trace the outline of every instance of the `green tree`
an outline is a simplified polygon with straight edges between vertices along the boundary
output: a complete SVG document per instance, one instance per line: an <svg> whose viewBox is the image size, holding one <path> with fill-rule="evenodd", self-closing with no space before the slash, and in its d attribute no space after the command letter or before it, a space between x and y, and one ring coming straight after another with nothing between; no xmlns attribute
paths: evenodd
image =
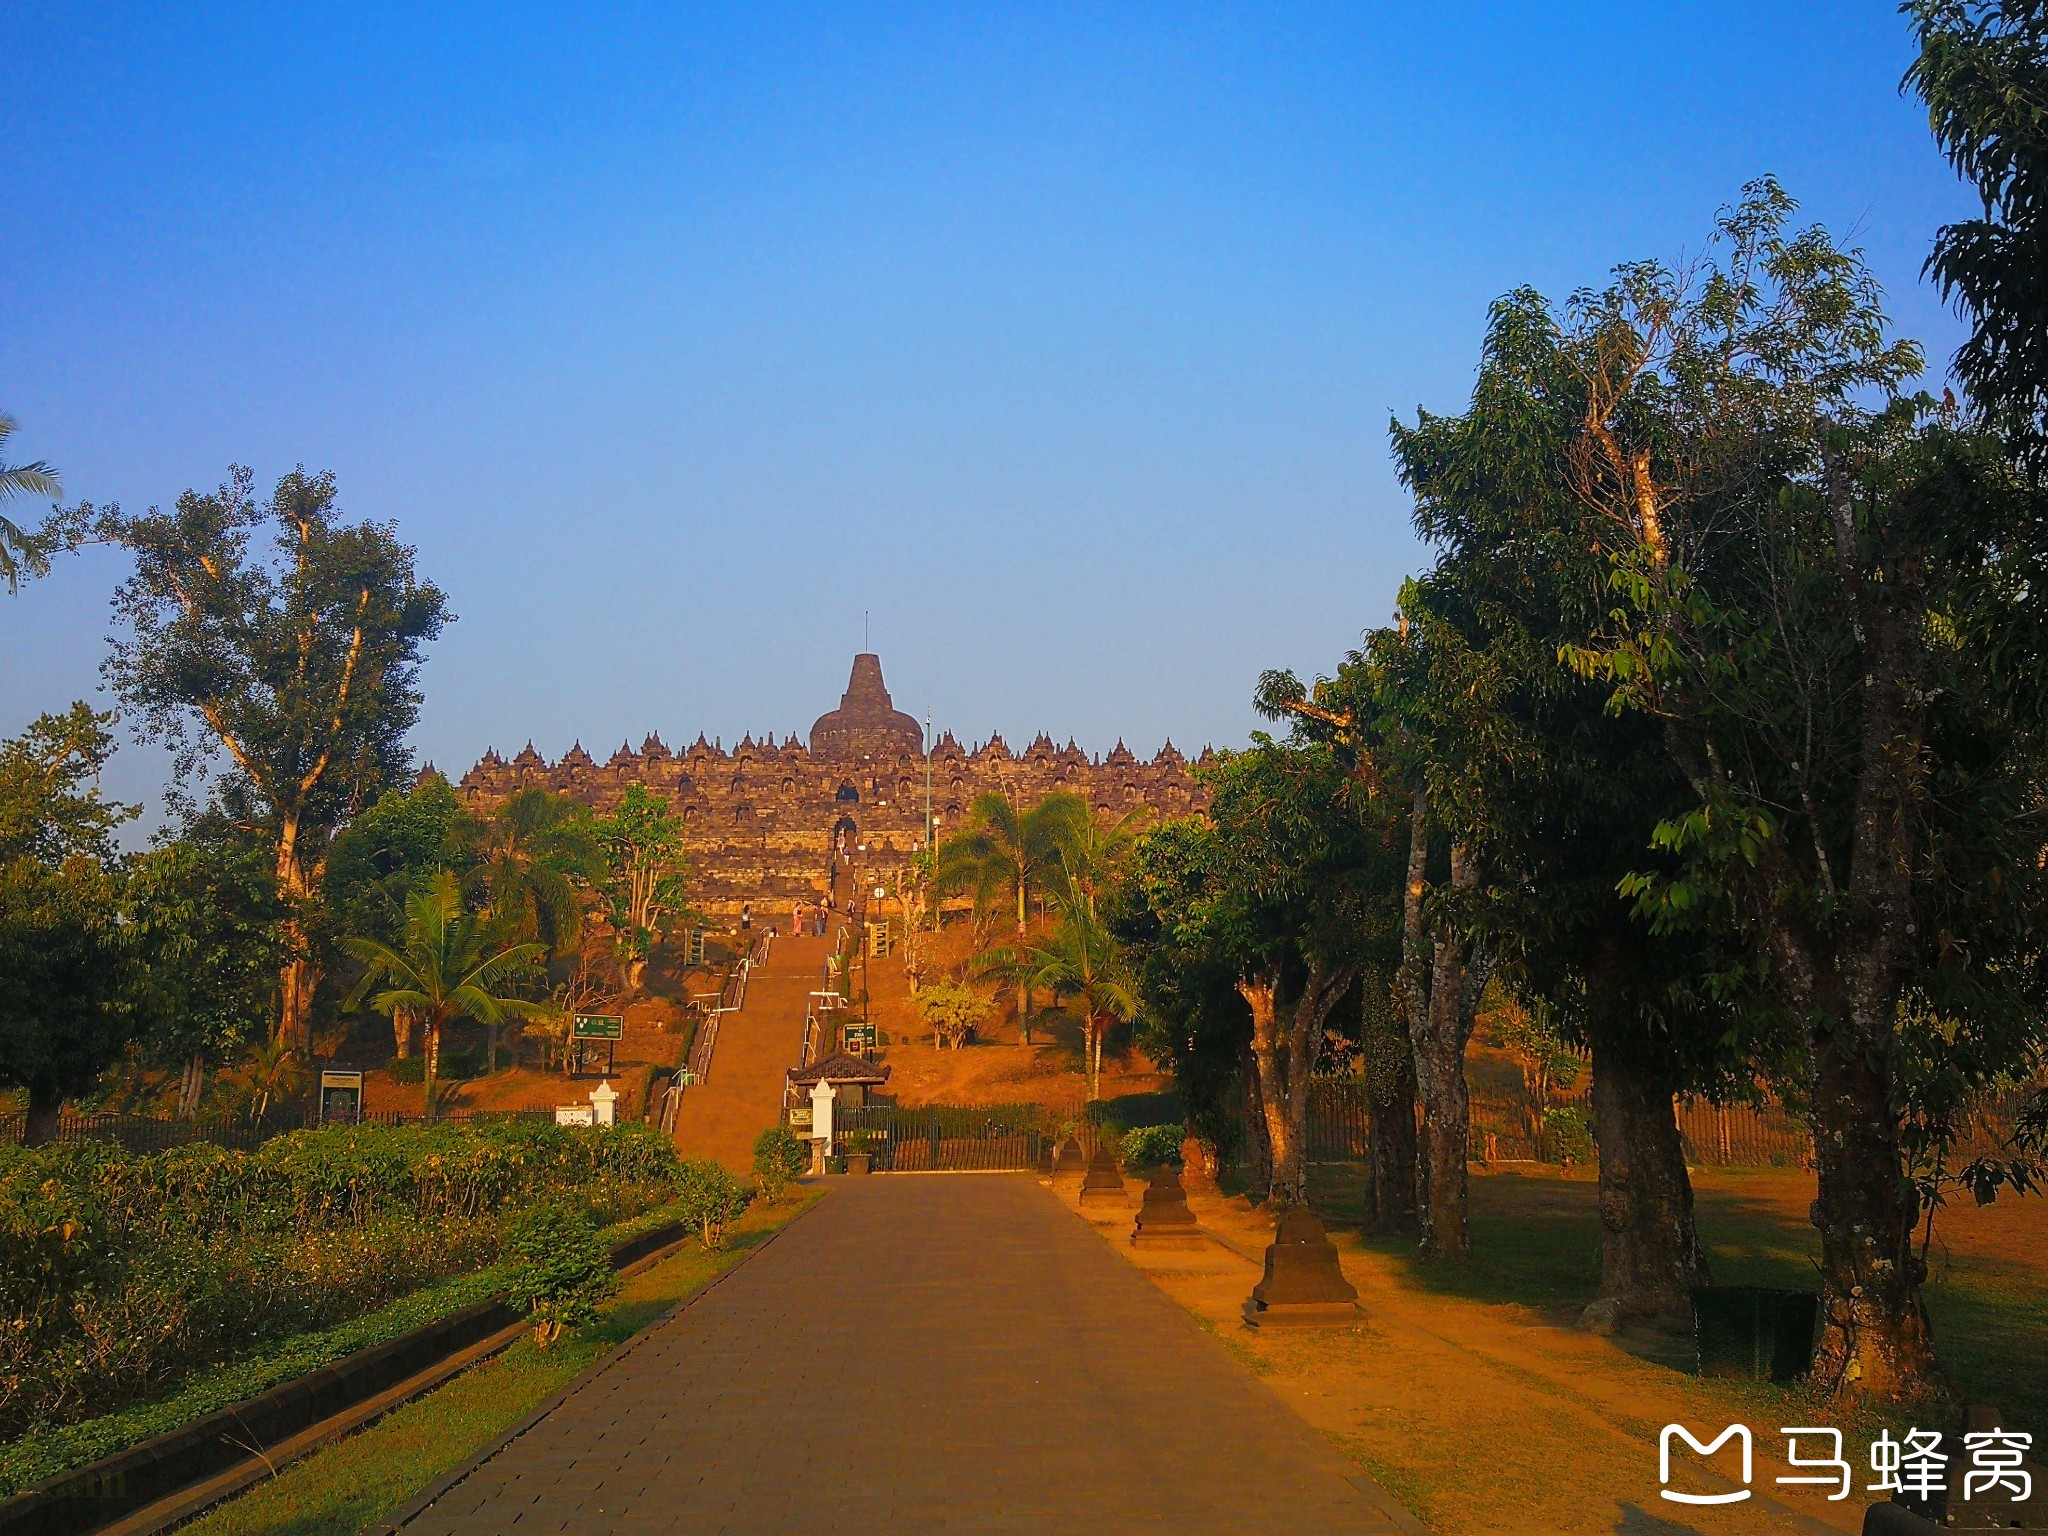
<svg viewBox="0 0 2048 1536"><path fill-rule="evenodd" d="M509 1018L536 1017L544 1010L503 990L528 976L547 951L541 943L505 944L494 942L485 924L466 910L455 875L444 871L408 900L405 931L396 947L365 937L343 938L341 946L364 966L364 974L344 1005L353 1010L365 1002L388 1016L408 1015L424 1030L426 1106L430 1116L435 1108L435 1084L442 1030L452 1020L463 1017L490 1026Z"/></svg>
<svg viewBox="0 0 2048 1536"><path fill-rule="evenodd" d="M1333 679L1319 679L1311 695L1290 672L1262 676L1254 705L1270 717L1292 717L1297 743L1318 745L1344 772L1342 791L1375 820L1378 847L1403 851L1397 953L1390 957L1389 997L1380 1004L1378 966L1366 966L1371 995L1362 1011L1376 1146L1390 1154L1376 1160L1374 1203L1386 1230L1406 1230L1412 1202L1378 1170L1414 1167L1412 1208L1423 1255L1457 1260L1469 1253L1469 1093L1463 1065L1481 999L1499 959L1484 917L1495 889L1482 880L1483 856L1462 819L1444 813L1469 798L1465 769L1485 748L1490 680L1451 627L1412 625L1404 613L1394 628L1375 631ZM1412 1158L1409 1143L1416 1102L1422 1110Z"/></svg>
<svg viewBox="0 0 2048 1536"><path fill-rule="evenodd" d="M795 1136L787 1125L777 1124L764 1129L754 1141L752 1163L757 1188L769 1203L779 1201L790 1183L801 1177L809 1166L810 1156L808 1145Z"/></svg>
<svg viewBox="0 0 2048 1536"><path fill-rule="evenodd" d="M282 957L284 908L278 898L267 852L252 841L204 824L132 861L125 894L125 921L137 956L137 1008L145 1047L150 1057L180 1070L176 1115L187 1119L197 1112L207 1072L264 1039Z"/></svg>
<svg viewBox="0 0 2048 1536"><path fill-rule="evenodd" d="M24 1141L35 1145L54 1136L64 1100L90 1090L101 1072L119 1058L136 1029L132 998L132 946L119 921L123 885L113 843L113 830L138 812L101 796L96 781L114 749L110 715L97 714L79 702L67 714L39 716L22 735L0 744L0 1082L29 1093Z"/></svg>
<svg viewBox="0 0 2048 1536"><path fill-rule="evenodd" d="M406 778L409 755L403 740L418 716L420 650L449 619L442 592L415 576L412 551L388 524L341 522L333 476L295 470L281 478L267 504L254 499L250 471L238 466L216 494L184 493L172 511L126 516L117 507L73 513L74 536L118 544L134 555L135 572L117 591L114 607L127 632L116 639L103 671L142 735L172 747L180 779L197 780L224 753L230 766L221 799L230 817L261 833L270 846L279 894L289 904L287 955L281 966L278 1036L292 1050L306 1050L319 964L308 937L331 835L382 791ZM251 547L267 528L268 549Z"/></svg>
<svg viewBox="0 0 2048 1536"><path fill-rule="evenodd" d="M665 799L637 782L629 786L618 808L598 820L597 834L603 848L606 870L602 891L619 961L622 988L629 993L640 990L652 947L661 940L671 919L686 915L687 861L684 850L684 824Z"/></svg>
<svg viewBox="0 0 2048 1536"><path fill-rule="evenodd" d="M2010 439L2037 473L2048 460L2048 9L2038 0L1912 0L1907 6L1921 51L1905 80L1927 103L1934 136L1956 170L1976 187L1985 217L1946 225L1939 232L1926 269L1972 324L1972 334L1955 356L1955 370L1989 423Z"/></svg>
<svg viewBox="0 0 2048 1536"><path fill-rule="evenodd" d="M456 791L439 773L427 773L408 789L386 789L332 838L321 870L320 927L312 937L330 943L337 933L396 945L406 929L410 899L426 890L442 872L452 872L466 881L474 881L480 830ZM396 1056L407 1059L412 1053L416 1022L403 1011L392 1016Z"/></svg>
<svg viewBox="0 0 2048 1536"><path fill-rule="evenodd" d="M938 982L923 988L912 1000L923 1026L933 1032L935 1050L944 1046L959 1047L974 1030L987 1022L993 1011L991 1000L978 991L950 982Z"/></svg>
<svg viewBox="0 0 2048 1536"><path fill-rule="evenodd" d="M1025 948L1034 894L1042 897L1063 850L1072 847L1094 823L1086 800L1071 792L1055 791L1025 810L1001 792L985 791L970 804L967 827L941 844L938 854L938 896L967 892L974 894L978 916L1002 900L1014 906L1016 921L1014 951ZM1019 1022L1027 1045L1030 1041L1031 981L1019 980Z"/></svg>
<svg viewBox="0 0 2048 1536"><path fill-rule="evenodd" d="M1049 929L1033 942L991 950L981 961L982 969L1014 976L1022 990L1036 985L1071 999L1081 1018L1088 1100L1100 1098L1100 1072L1103 1038L1116 1023L1131 1021L1137 1010L1135 979L1121 948L1106 925L1079 905L1062 909Z"/></svg>
<svg viewBox="0 0 2048 1536"><path fill-rule="evenodd" d="M1256 1067L1250 1059L1250 1014L1236 986L1237 969L1203 940L1202 932L1178 921L1207 891L1214 844L1213 830L1204 816L1188 816L1166 820L1145 832L1104 905L1105 922L1130 958L1140 1006L1134 1035L1147 1056L1170 1072L1197 1135L1219 1150L1235 1150L1235 1139L1242 1130L1251 1184L1262 1189L1271 1183L1270 1151L1262 1135Z"/></svg>
<svg viewBox="0 0 2048 1536"><path fill-rule="evenodd" d="M1608 561L1585 529L1585 502L1564 472L1584 431L1585 378L1556 348L1548 308L1526 291L1495 304L1469 410L1393 427L1396 462L1416 498L1415 524L1438 558L1402 591L1401 627L1373 635L1367 647L1395 687L1380 692L1399 708L1398 729L1432 817L1478 872L1465 913L1501 981L1593 1056L1603 1232L1601 1298L1623 1313L1683 1314L1706 1273L1673 1105L1674 1091L1720 1091L1777 1046L1734 1001L1744 996L1750 969L1700 924L1654 926L1620 892L1627 879L1655 865L1650 845L1659 823L1690 808L1691 788L1664 750L1660 722L1645 713L1616 709L1612 684L1573 673L1558 654L1606 621ZM1461 1060L1470 1027L1462 1018L1454 1040Z"/></svg>
<svg viewBox="0 0 2048 1536"><path fill-rule="evenodd" d="M1551 327L1562 365L1582 380L1580 428L1562 471L1585 506L1584 534L1611 555L1610 609L1597 631L1566 651L1576 668L1652 719L1692 792L1687 809L1655 828L1656 855L1624 887L1661 929L1718 914L1766 968L1768 995L1800 1032L1818 1167L1824 1333L1817 1372L1831 1390L1903 1398L1934 1390L1937 1379L1911 1237L1918 1211L1905 1160L1913 1145L1950 1136L1967 1092L2036 1057L2045 1018L2039 935L2048 891L2035 828L2044 755L2044 636L2035 601L2044 556L2039 505L1997 442L1965 430L1926 398L1898 394L1920 367L1916 348L1888 338L1875 284L1859 259L1816 229L1787 230L1793 204L1775 184L1759 183L1723 218L1716 248L1683 279L1652 263L1622 267L1607 290L1581 296Z"/></svg>
<svg viewBox="0 0 2048 1536"><path fill-rule="evenodd" d="M545 1201L519 1214L507 1226L506 1249L513 1262L506 1300L530 1314L536 1346L548 1349L564 1332L594 1319L620 1286L600 1231L585 1212L558 1201Z"/></svg>
<svg viewBox="0 0 2048 1536"><path fill-rule="evenodd" d="M477 831L477 865L471 880L482 892L485 912L511 936L545 944L557 958L573 952L582 934L585 892L604 878L606 849L598 825L587 809L566 797L537 787L522 788L480 821Z"/></svg>
<svg viewBox="0 0 2048 1536"><path fill-rule="evenodd" d="M1194 954L1226 973L1249 1018L1249 1080L1256 1085L1254 1120L1270 1157L1270 1197L1284 1205L1306 1199L1306 1128L1312 1081L1324 1053L1326 1025L1368 965L1389 953L1397 932L1398 862L1360 800L1358 784L1336 753L1323 744L1284 745L1258 734L1250 750L1224 755L1202 774L1212 798L1206 823L1170 822L1139 856L1153 909L1177 952Z"/></svg>
<svg viewBox="0 0 2048 1536"><path fill-rule="evenodd" d="M452 871L467 882L474 877L481 831L452 785L440 774L429 772L408 788L386 788L333 837L323 862L321 895L328 919L349 934L391 939L403 928L407 899L425 888L442 871Z"/></svg>
<svg viewBox="0 0 2048 1536"><path fill-rule="evenodd" d="M47 557L43 541L0 514L0 578L5 580L11 593L17 591L23 575L35 576L47 568ZM62 494L58 474L41 460L13 466L0 461L0 503L22 496L44 496L53 500ZM0 412L0 454L4 454L7 441L19 428L13 417Z"/></svg>

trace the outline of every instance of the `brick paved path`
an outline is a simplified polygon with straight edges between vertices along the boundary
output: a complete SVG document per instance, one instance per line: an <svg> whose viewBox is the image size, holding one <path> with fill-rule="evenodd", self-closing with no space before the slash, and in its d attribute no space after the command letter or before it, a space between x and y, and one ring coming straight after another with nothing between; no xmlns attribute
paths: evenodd
<svg viewBox="0 0 2048 1536"><path fill-rule="evenodd" d="M405 1536L547 1532L981 1532L1160 1532L1292 1536L1393 1531L1342 1458L1041 1186L1024 1176L901 1175L842 1180L815 1210L416 1516Z"/></svg>

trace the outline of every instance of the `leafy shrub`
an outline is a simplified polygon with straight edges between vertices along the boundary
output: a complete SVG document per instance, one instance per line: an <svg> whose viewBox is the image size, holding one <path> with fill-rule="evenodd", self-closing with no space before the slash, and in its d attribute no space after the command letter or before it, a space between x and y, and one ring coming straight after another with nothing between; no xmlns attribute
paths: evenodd
<svg viewBox="0 0 2048 1536"><path fill-rule="evenodd" d="M1181 1123L1186 1116L1178 1091L1166 1091L1121 1095L1088 1103L1083 1110L1086 1118L1097 1126L1114 1127L1120 1131L1137 1127Z"/></svg>
<svg viewBox="0 0 2048 1536"><path fill-rule="evenodd" d="M486 1075L487 1053L480 1049L459 1052L442 1051L437 1067L437 1082L454 1082L478 1078ZM424 1083L425 1057L422 1053L400 1058L395 1056L387 1064L387 1070L393 1081L401 1084L420 1085Z"/></svg>
<svg viewBox="0 0 2048 1536"><path fill-rule="evenodd" d="M734 1177L722 1164L710 1159L687 1159L680 1162L675 1179L675 1186L684 1219L697 1227L704 1247L714 1250L722 1245L725 1227L746 1208L746 1194Z"/></svg>
<svg viewBox="0 0 2048 1536"><path fill-rule="evenodd" d="M0 1500L73 1468L125 1449L368 1348L444 1318L472 1304L504 1295L510 1266L500 1263L431 1284L359 1317L321 1329L298 1334L238 1356L232 1363L195 1374L171 1394L76 1422L42 1428L0 1447ZM671 1204L609 1227L599 1235L607 1250L677 1221L681 1207Z"/></svg>
<svg viewBox="0 0 2048 1536"><path fill-rule="evenodd" d="M770 1203L779 1200L789 1184L803 1174L809 1165L809 1148L785 1125L776 1125L764 1130L756 1140L753 1150L753 1167L758 1187Z"/></svg>
<svg viewBox="0 0 2048 1536"><path fill-rule="evenodd" d="M1179 1162L1185 1132L1181 1124L1141 1126L1123 1134L1120 1150L1124 1165L1131 1169L1149 1169Z"/></svg>
<svg viewBox="0 0 2048 1536"><path fill-rule="evenodd" d="M551 1199L525 1210L508 1224L505 1247L511 1263L506 1299L532 1317L536 1344L545 1349L566 1330L595 1318L602 1303L616 1293L619 1283L596 1225L580 1210Z"/></svg>
<svg viewBox="0 0 2048 1536"><path fill-rule="evenodd" d="M1565 1168L1593 1159L1594 1151L1590 1118L1584 1109L1573 1106L1557 1106L1546 1110L1543 1119L1543 1129L1551 1152Z"/></svg>
<svg viewBox="0 0 2048 1536"><path fill-rule="evenodd" d="M596 1129L504 1122L395 1128L343 1127L292 1133L247 1154L199 1143L141 1157L104 1142L0 1149L0 1442L36 1426L67 1423L172 1389L192 1372L246 1355L258 1345L356 1317L442 1278L490 1265L500 1250L503 1214L540 1198L573 1196L594 1220L615 1221L673 1201L685 1169L668 1140L644 1125ZM714 1239L735 1207L713 1191L687 1206L687 1218Z"/></svg>
<svg viewBox="0 0 2048 1536"><path fill-rule="evenodd" d="M959 1047L972 1037L976 1030L986 1025L993 1015L994 1007L992 999L970 988L949 982L941 982L922 988L912 1002L925 1028L933 1032L935 1046Z"/></svg>

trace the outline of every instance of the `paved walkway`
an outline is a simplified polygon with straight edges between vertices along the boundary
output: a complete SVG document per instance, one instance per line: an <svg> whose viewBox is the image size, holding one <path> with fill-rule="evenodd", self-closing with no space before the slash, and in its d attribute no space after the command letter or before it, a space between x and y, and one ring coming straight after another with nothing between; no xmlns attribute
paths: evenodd
<svg viewBox="0 0 2048 1536"><path fill-rule="evenodd" d="M426 1508L406 1528L408 1536L569 1531L642 1532L1157 1532L1292 1536L1393 1532L1346 1461L1033 1179L999 1175L897 1175L840 1180L818 1207Z"/></svg>
<svg viewBox="0 0 2048 1536"><path fill-rule="evenodd" d="M784 935L772 942L769 962L750 973L743 1008L721 1020L707 1081L685 1089L675 1128L675 1141L684 1155L715 1158L739 1175L751 1173L753 1141L781 1115L786 1071L797 1065L809 993L819 986L828 942L815 937Z"/></svg>

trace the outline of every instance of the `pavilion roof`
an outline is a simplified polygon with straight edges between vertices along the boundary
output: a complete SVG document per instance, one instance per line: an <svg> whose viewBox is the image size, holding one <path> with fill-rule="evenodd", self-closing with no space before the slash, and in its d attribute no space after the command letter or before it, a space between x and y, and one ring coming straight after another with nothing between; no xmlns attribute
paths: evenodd
<svg viewBox="0 0 2048 1536"><path fill-rule="evenodd" d="M841 1050L806 1068L790 1070L788 1080L797 1086L810 1086L820 1082L874 1084L887 1083L892 1073L892 1066L877 1064Z"/></svg>

